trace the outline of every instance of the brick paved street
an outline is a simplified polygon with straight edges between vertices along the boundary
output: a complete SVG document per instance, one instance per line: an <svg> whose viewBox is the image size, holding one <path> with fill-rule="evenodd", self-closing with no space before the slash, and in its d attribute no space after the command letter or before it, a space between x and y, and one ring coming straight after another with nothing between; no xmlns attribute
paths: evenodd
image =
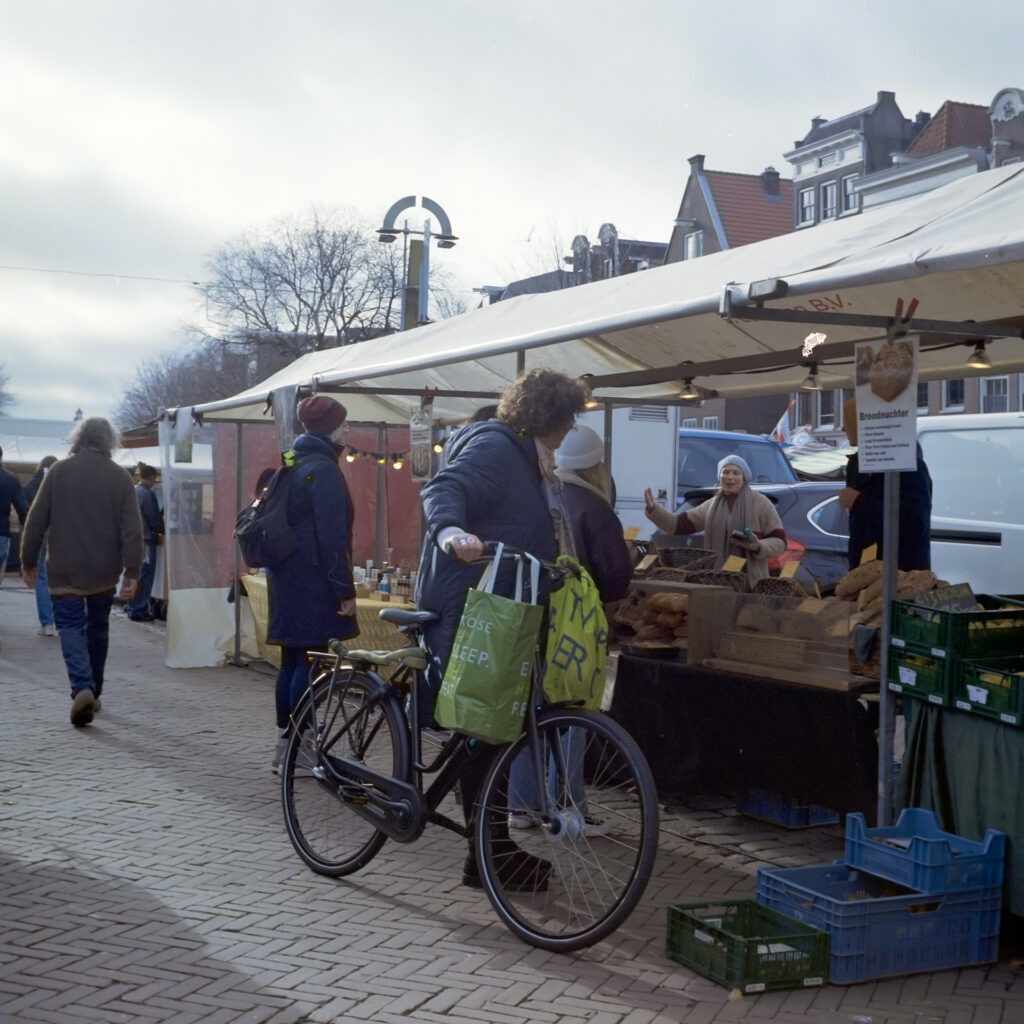
<svg viewBox="0 0 1024 1024"><path fill-rule="evenodd" d="M9 574L0 590L0 761L0 1022L210 1022L451 1022L455 1024L606 1024L855 1022L859 1024L988 1024L1024 1022L1024 972L1010 951L998 965L854 985L763 994L730 1001L728 992L664 956L665 908L675 902L752 897L757 866L823 863L843 853L839 826L791 831L739 817L726 800L696 799L665 814L656 874L638 911L612 939L577 956L554 955L525 946L499 924L484 895L459 884L462 850L457 838L434 828L412 846L389 844L368 868L344 881L317 877L299 863L284 832L276 777L268 769L273 745L273 677L267 665L174 671L164 666L162 624L133 624L115 611L103 711L90 727L77 731L68 724L67 682L56 639L37 637L33 597Z"/></svg>

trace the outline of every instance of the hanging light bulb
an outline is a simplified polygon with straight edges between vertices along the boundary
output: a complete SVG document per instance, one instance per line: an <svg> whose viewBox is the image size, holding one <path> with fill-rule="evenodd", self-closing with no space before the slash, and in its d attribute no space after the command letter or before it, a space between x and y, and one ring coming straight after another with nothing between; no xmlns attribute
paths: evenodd
<svg viewBox="0 0 1024 1024"><path fill-rule="evenodd" d="M441 454L444 449L444 445L443 441L439 440L434 442L433 447L433 452L436 454Z"/></svg>
<svg viewBox="0 0 1024 1024"><path fill-rule="evenodd" d="M692 379L686 379L680 392L678 397L683 400L695 400L700 398L700 393L693 383Z"/></svg>
<svg viewBox="0 0 1024 1024"><path fill-rule="evenodd" d="M800 390L813 391L822 391L822 386L818 374L817 362L811 361L809 364L809 373L800 386Z"/></svg>
<svg viewBox="0 0 1024 1024"><path fill-rule="evenodd" d="M379 453L375 453L374 457L377 464L381 465L385 464L386 460L386 456Z"/></svg>
<svg viewBox="0 0 1024 1024"><path fill-rule="evenodd" d="M359 458L359 454L354 448L349 448L345 456L346 462L352 463Z"/></svg>
<svg viewBox="0 0 1024 1024"><path fill-rule="evenodd" d="M392 458L392 467L396 470L400 470L403 465L403 458L401 454L395 454Z"/></svg>
<svg viewBox="0 0 1024 1024"><path fill-rule="evenodd" d="M968 357L967 362L968 367L984 369L990 369L992 364L985 350L986 342L983 340L976 342L972 354Z"/></svg>

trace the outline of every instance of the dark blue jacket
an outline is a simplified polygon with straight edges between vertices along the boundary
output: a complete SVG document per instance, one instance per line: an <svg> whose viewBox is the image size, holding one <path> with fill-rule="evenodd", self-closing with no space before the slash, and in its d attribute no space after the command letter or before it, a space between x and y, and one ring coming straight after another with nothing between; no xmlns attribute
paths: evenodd
<svg viewBox="0 0 1024 1024"><path fill-rule="evenodd" d="M930 530L932 499L932 481L920 448L917 444L917 469L900 473L898 565L899 570L930 569ZM883 553L884 494L884 473L860 473L858 455L849 456L846 471L846 484L862 492L850 512L850 530L848 557L851 569L860 564L862 551L872 544L877 544L877 557L881 560Z"/></svg>
<svg viewBox="0 0 1024 1024"><path fill-rule="evenodd" d="M622 597L627 592L633 569L632 560L624 538L622 525L610 504L593 491L564 479L563 484L563 497L572 527L576 554L580 563L588 569L597 585L602 601L608 602Z"/></svg>
<svg viewBox="0 0 1024 1024"><path fill-rule="evenodd" d="M10 536L9 521L10 510L13 505L18 515L20 522L24 523L27 514L28 502L25 497L19 478L13 473L5 469L0 464L0 536Z"/></svg>
<svg viewBox="0 0 1024 1024"><path fill-rule="evenodd" d="M422 489L421 496L427 529L420 560L416 599L418 609L439 612L441 620L427 628L426 638L437 668L444 669L467 590L478 582L482 571L481 565L465 565L448 556L434 543L439 530L457 525L485 541L501 541L550 561L557 555L556 540L538 463L535 441L529 437L519 439L507 425L493 420L464 426L448 442L448 464ZM506 596L514 593L514 564L508 561L497 578L495 592Z"/></svg>
<svg viewBox="0 0 1024 1024"><path fill-rule="evenodd" d="M298 542L297 550L279 567L268 572L270 611L269 640L274 643L306 648L321 647L332 637L345 638L355 633L355 618L339 618L337 614L340 601L355 595L351 566L352 508L347 486L337 462L337 454L328 437L307 433L296 438L293 448L298 462L289 477L288 516Z"/></svg>

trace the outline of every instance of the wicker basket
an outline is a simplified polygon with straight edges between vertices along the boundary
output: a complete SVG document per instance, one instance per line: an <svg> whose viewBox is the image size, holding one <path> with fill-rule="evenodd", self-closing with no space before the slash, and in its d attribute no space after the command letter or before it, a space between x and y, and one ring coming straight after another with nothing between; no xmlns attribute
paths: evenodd
<svg viewBox="0 0 1024 1024"><path fill-rule="evenodd" d="M793 578L767 577L758 580L753 587L753 593L772 596L789 597L804 597L808 596L806 591L800 582Z"/></svg>
<svg viewBox="0 0 1024 1024"><path fill-rule="evenodd" d="M683 569L693 571L710 570L715 568L717 557L715 552L707 549L687 547L660 547L657 551L660 564L664 567Z"/></svg>
<svg viewBox="0 0 1024 1024"><path fill-rule="evenodd" d="M646 598L643 593L636 591L630 591L626 596L617 606L614 613L614 625L633 627L642 617L642 606Z"/></svg>
<svg viewBox="0 0 1024 1024"><path fill-rule="evenodd" d="M876 639L867 662L862 664L858 659L852 647L848 648L848 664L851 674L874 680L880 680L880 645Z"/></svg>
<svg viewBox="0 0 1024 1024"><path fill-rule="evenodd" d="M649 571L644 578L648 581L685 582L689 581L694 574L689 570L657 566Z"/></svg>
<svg viewBox="0 0 1024 1024"><path fill-rule="evenodd" d="M740 593L749 592L749 586L748 579L745 573L729 572L720 570L693 571L687 574L687 582L695 584L730 587Z"/></svg>

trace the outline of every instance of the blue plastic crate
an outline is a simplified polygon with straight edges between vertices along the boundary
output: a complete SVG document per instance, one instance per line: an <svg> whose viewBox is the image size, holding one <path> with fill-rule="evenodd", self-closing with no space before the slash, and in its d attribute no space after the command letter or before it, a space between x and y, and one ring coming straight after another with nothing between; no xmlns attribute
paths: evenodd
<svg viewBox="0 0 1024 1024"><path fill-rule="evenodd" d="M982 843L940 831L932 811L916 808L905 808L895 825L867 828L863 813L847 814L844 859L847 865L924 893L939 893L1002 886L1005 855L1005 833L991 829L987 830Z"/></svg>
<svg viewBox="0 0 1024 1024"><path fill-rule="evenodd" d="M788 828L804 828L839 823L839 815L831 809L793 799L788 799L776 793L760 789L749 789L742 794L737 803L737 809L739 813Z"/></svg>
<svg viewBox="0 0 1024 1024"><path fill-rule="evenodd" d="M757 902L828 933L830 942L829 981L838 984L849 984L877 978L989 963L997 959L1001 901L1000 888L982 888L952 893L922 894L838 863L830 865L791 869L759 868L757 875Z"/></svg>

